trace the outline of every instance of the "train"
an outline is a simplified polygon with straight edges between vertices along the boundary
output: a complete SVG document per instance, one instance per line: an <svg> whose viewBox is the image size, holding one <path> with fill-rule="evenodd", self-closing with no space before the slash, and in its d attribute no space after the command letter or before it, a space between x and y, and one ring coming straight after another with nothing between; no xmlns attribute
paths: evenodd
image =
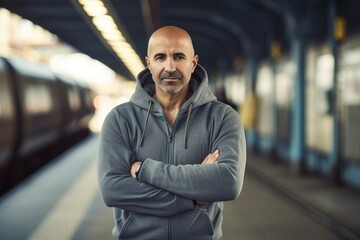
<svg viewBox="0 0 360 240"><path fill-rule="evenodd" d="M44 165L51 159L90 133L88 125L95 111L93 100L95 93L87 84L75 80L69 77L54 72L46 65L18 58L12 58L0 57L0 192L4 193L35 171Z"/></svg>

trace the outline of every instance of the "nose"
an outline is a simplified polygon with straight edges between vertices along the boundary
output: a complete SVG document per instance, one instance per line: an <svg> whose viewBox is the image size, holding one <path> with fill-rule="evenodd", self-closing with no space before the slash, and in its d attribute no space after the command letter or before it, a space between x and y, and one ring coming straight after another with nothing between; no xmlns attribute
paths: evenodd
<svg viewBox="0 0 360 240"><path fill-rule="evenodd" d="M176 69L174 61L172 58L167 58L166 64L165 67L165 71L167 72L171 72L169 73L176 71Z"/></svg>

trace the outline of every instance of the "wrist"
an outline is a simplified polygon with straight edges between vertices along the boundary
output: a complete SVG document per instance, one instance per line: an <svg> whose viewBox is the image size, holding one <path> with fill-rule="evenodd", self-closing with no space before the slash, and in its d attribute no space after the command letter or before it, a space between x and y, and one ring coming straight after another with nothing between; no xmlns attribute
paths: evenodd
<svg viewBox="0 0 360 240"><path fill-rule="evenodd" d="M142 166L142 162L140 162L135 171L135 177L138 181L139 179L139 174Z"/></svg>

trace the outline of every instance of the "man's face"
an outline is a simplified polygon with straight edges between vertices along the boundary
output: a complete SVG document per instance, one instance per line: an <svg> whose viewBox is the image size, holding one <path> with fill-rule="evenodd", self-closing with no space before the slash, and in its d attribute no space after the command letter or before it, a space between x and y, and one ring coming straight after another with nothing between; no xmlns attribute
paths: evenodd
<svg viewBox="0 0 360 240"><path fill-rule="evenodd" d="M171 94L177 93L186 86L188 85L192 74L197 64L198 56L194 55L194 51L191 43L186 38L166 37L159 36L155 39L153 39L149 45L148 54L146 58L147 65L152 75L152 77L158 89L166 93Z"/></svg>

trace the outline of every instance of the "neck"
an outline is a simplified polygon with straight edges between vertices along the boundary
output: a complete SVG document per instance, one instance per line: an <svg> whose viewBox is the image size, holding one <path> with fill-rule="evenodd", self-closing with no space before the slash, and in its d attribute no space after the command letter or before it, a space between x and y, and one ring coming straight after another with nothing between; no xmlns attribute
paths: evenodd
<svg viewBox="0 0 360 240"><path fill-rule="evenodd" d="M186 92L180 92L173 94L164 93L160 91L156 91L154 95L153 96L154 99L158 101L164 110L165 112L169 112L178 111L181 107L186 101L190 96L190 93L187 89Z"/></svg>
<svg viewBox="0 0 360 240"><path fill-rule="evenodd" d="M186 90L185 94L184 92L180 93L172 94L164 93L160 91L156 91L156 92L153 97L154 99L158 101L164 110L167 119L169 123L172 127L174 123L180 108L190 96L190 92Z"/></svg>

